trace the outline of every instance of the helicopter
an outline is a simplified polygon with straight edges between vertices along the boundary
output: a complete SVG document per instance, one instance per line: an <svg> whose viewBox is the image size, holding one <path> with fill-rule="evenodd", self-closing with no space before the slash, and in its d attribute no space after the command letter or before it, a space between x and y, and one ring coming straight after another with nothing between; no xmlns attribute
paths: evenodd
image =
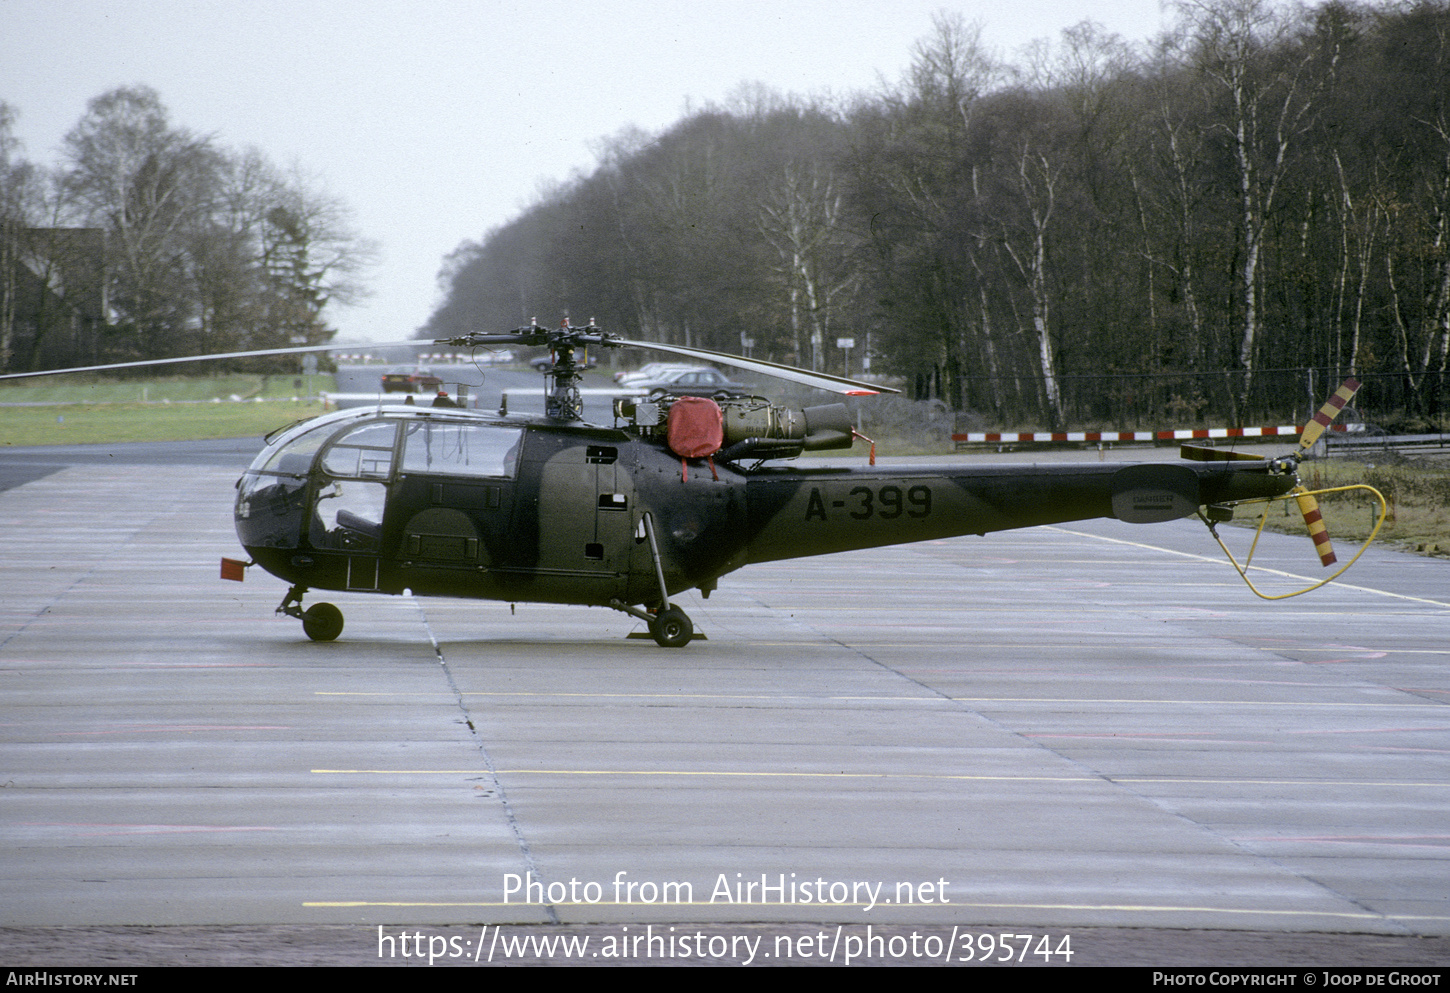
<svg viewBox="0 0 1450 993"><path fill-rule="evenodd" d="M1197 515L1213 530L1241 505L1296 500L1323 556L1329 548L1314 496L1298 480L1299 460L1357 389L1346 384L1307 427L1297 450L1276 459L1260 459L1186 447L1177 463L889 467L864 466L816 468L778 465L805 452L849 449L860 438L844 402L790 409L751 394L681 395L663 391L615 398L613 425L590 424L583 419L581 349L646 347L770 375L848 396L895 392L891 388L702 349L637 341L566 321L557 329L532 324L498 334L474 333L434 343L474 349L518 345L549 348L543 417L458 407L388 404L334 411L276 431L237 482L234 513L237 535L251 560L222 559L221 578L241 580L253 565L291 584L275 612L299 619L310 640L333 641L343 633L344 615L333 603L302 604L312 589L609 607L644 622L658 646L682 648L697 636L691 619L671 598L693 588L707 599L722 577L755 563L1102 517L1133 523L1163 522ZM1248 564L1233 563L1247 582Z"/></svg>

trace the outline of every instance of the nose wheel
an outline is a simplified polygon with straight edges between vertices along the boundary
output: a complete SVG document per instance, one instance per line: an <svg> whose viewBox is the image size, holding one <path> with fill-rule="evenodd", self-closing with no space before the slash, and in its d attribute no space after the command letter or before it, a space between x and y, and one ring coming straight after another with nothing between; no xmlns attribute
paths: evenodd
<svg viewBox="0 0 1450 993"><path fill-rule="evenodd" d="M333 641L343 632L344 620L341 610L332 604L323 602L315 604L304 611L301 606L301 598L307 591L307 587L295 586L290 589L277 609L277 613L297 618L302 621L304 632L312 641Z"/></svg>
<svg viewBox="0 0 1450 993"><path fill-rule="evenodd" d="M316 641L334 641L341 633L344 626L343 614L334 604L324 602L315 604L302 613L303 630L310 639Z"/></svg>

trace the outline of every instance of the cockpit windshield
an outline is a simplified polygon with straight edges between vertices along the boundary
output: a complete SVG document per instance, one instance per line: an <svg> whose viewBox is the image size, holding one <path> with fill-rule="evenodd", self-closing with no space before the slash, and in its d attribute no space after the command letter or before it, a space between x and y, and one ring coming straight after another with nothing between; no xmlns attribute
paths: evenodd
<svg viewBox="0 0 1450 993"><path fill-rule="evenodd" d="M322 446L336 430L335 425L328 424L313 428L293 437L276 447L259 465L255 464L252 470L298 476L305 476L309 471L313 459Z"/></svg>
<svg viewBox="0 0 1450 993"><path fill-rule="evenodd" d="M503 479L515 477L524 427L420 413L357 416L358 412L339 412L289 429L264 450L239 482L236 514L238 533L249 547L298 548L304 539L317 550L342 550L357 554L375 554L382 548L388 493L400 474Z"/></svg>

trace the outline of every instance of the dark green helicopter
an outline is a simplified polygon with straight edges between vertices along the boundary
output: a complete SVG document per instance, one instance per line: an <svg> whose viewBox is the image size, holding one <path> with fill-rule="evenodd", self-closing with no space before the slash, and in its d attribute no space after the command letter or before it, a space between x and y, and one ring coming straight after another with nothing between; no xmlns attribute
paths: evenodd
<svg viewBox="0 0 1450 993"><path fill-rule="evenodd" d="M615 399L612 428L583 422L580 349L639 346L711 361L845 394L872 394L885 388L706 350L634 341L566 322L555 330L533 325L502 334L474 334L436 342L457 347L547 346L553 354L544 417L391 403L330 413L276 432L237 483L236 532L251 561L223 559L222 577L240 580L253 563L291 584L277 611L299 619L312 640L334 640L343 630L342 612L330 603L301 604L314 589L605 606L644 620L659 646L682 647L694 637L693 623L669 598L691 588L708 597L723 576L752 563L1100 517L1150 524L1198 514L1212 528L1239 504L1297 497L1308 518L1314 498L1297 483L1298 460L1323 425L1292 454L1272 460L1122 464L805 468L772 464L805 452L850 448L857 437L844 403L789 410L758 396L653 394Z"/></svg>

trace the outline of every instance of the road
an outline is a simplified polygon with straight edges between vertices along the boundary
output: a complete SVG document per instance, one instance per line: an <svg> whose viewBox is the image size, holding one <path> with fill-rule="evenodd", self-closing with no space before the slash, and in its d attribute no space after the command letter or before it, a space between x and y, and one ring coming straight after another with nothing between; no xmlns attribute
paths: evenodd
<svg viewBox="0 0 1450 993"><path fill-rule="evenodd" d="M509 413L543 415L545 378L539 371L522 366L498 367L463 365L436 365L428 367L444 381L444 388L452 397L459 394L459 384L464 385L471 406L495 411L505 401ZM384 371L405 371L413 366L371 366L340 366L335 377L336 391L349 397L348 405L357 405L366 397L377 398L381 376ZM610 375L601 369L585 373L581 388L584 399L587 419L597 423L608 423L611 416L611 398L615 393ZM389 394L384 397L391 402L402 402L404 394Z"/></svg>
<svg viewBox="0 0 1450 993"><path fill-rule="evenodd" d="M10 962L379 962L379 938L426 931L474 951L492 927L606 939L646 933L763 937L762 954L818 949L819 934L1029 934L1056 949L1070 936L1074 964L1409 964L1450 960L1450 674L1450 563L1372 548L1344 583L1283 604L1257 601L1223 564L1198 523L1134 527L1106 521L750 567L682 604L709 639L674 652L633 637L643 626L608 610L338 595L348 626L338 643L308 643L295 621L272 615L284 585L253 570L242 585L217 579L218 558L239 553L228 513L240 468L221 447L9 452L0 455L0 525L0 769L0 948ZM1284 572L1310 573L1308 543L1268 536Z"/></svg>

